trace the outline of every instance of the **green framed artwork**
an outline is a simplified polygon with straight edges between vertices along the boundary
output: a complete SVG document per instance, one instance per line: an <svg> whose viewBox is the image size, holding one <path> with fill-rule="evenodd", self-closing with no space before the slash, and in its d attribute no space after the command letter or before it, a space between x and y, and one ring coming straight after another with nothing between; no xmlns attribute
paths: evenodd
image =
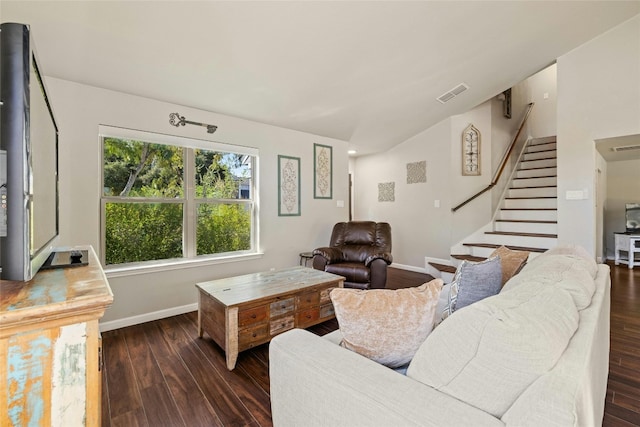
<svg viewBox="0 0 640 427"><path fill-rule="evenodd" d="M300 174L300 158L282 155L278 155L278 216L301 216L300 201L300 186L301 181Z"/></svg>
<svg viewBox="0 0 640 427"><path fill-rule="evenodd" d="M314 144L314 199L332 199L332 147L330 146L319 144Z"/></svg>

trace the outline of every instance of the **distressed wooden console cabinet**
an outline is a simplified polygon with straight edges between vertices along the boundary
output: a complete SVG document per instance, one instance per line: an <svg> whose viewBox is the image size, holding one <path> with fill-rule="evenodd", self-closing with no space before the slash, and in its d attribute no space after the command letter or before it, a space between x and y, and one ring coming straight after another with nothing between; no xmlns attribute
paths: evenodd
<svg viewBox="0 0 640 427"><path fill-rule="evenodd" d="M333 318L334 310L329 295L331 289L343 286L344 277L304 267L295 267L277 271L258 273L200 283L196 285L199 290L199 300L198 321L200 338L205 331L225 351L228 370L234 370L239 352L270 341L273 336L294 328L305 328Z"/></svg>
<svg viewBox="0 0 640 427"><path fill-rule="evenodd" d="M0 426L100 426L101 378L101 348L98 322L108 305L112 304L113 296L107 280L94 252L90 247L81 247L90 251L89 266L41 271L29 282L1 281L0 289Z"/></svg>

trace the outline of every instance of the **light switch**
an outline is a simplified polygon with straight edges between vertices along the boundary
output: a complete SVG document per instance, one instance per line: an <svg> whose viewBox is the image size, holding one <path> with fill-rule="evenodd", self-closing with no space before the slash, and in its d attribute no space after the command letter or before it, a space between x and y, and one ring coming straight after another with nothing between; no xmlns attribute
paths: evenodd
<svg viewBox="0 0 640 427"><path fill-rule="evenodd" d="M344 206L344 201L342 200L337 200L337 207L339 208L343 208Z"/></svg>
<svg viewBox="0 0 640 427"><path fill-rule="evenodd" d="M434 207L436 208L440 208L440 200L434 200Z"/></svg>
<svg viewBox="0 0 640 427"><path fill-rule="evenodd" d="M565 194L565 199L568 200L586 200L588 197L588 191L589 190L586 189L582 190L567 190Z"/></svg>

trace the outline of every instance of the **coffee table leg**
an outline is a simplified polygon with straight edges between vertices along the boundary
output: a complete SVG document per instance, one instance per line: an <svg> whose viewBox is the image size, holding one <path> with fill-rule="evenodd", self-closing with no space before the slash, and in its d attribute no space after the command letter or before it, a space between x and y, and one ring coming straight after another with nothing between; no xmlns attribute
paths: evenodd
<svg viewBox="0 0 640 427"><path fill-rule="evenodd" d="M201 338L203 337L203 332L204 334L202 323L202 297L201 292L198 292L198 323L197 321L198 327L198 337Z"/></svg>
<svg viewBox="0 0 640 427"><path fill-rule="evenodd" d="M238 310L237 306L232 308L227 308L226 313L226 335L225 333L226 348L225 352L226 356L227 367L230 371L234 369L238 356Z"/></svg>

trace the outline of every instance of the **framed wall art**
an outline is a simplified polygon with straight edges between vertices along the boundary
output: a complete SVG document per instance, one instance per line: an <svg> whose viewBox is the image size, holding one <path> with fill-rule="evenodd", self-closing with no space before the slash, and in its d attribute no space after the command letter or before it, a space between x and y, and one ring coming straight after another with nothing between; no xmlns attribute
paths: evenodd
<svg viewBox="0 0 640 427"><path fill-rule="evenodd" d="M481 175L481 135L478 129L471 124L466 128L465 128L462 134L462 176L476 176Z"/></svg>
<svg viewBox="0 0 640 427"><path fill-rule="evenodd" d="M314 199L332 199L332 147L330 146L319 144L314 144Z"/></svg>
<svg viewBox="0 0 640 427"><path fill-rule="evenodd" d="M278 155L278 216L301 216L300 201L300 185L301 181L300 174L300 158L281 155Z"/></svg>

